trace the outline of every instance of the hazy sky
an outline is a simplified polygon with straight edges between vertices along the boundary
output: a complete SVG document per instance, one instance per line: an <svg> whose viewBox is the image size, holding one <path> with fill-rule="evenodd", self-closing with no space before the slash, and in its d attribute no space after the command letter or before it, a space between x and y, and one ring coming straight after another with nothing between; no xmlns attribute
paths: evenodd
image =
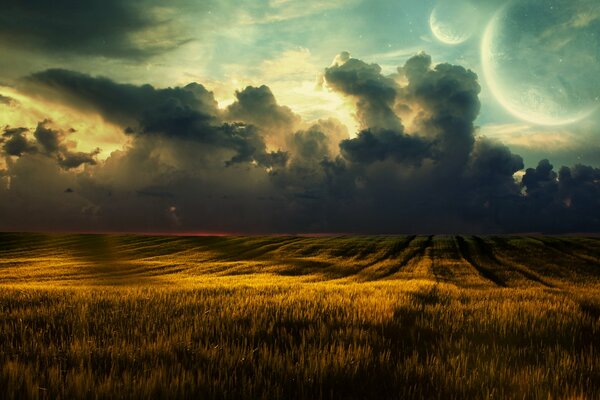
<svg viewBox="0 0 600 400"><path fill-rule="evenodd" d="M358 0L170 1L3 1L0 20L0 124L3 128L0 168L0 229L271 232L345 232L598 230L598 215L589 214L598 204L598 168L600 164L600 4L593 0L449 1Z"/></svg>

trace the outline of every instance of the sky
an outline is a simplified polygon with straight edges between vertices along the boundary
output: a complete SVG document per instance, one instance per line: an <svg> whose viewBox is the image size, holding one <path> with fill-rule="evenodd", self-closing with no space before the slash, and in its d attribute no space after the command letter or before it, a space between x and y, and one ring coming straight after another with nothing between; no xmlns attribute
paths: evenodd
<svg viewBox="0 0 600 400"><path fill-rule="evenodd" d="M422 1L386 0L140 1L103 0L3 1L0 19L0 206L0 230L45 231L263 234L276 233L417 233L599 232L600 226L600 6L595 0L428 0Z"/></svg>

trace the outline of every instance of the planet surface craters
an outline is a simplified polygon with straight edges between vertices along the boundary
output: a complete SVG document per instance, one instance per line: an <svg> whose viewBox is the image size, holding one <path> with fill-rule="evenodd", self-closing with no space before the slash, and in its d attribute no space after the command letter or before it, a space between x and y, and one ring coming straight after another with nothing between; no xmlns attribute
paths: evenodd
<svg viewBox="0 0 600 400"><path fill-rule="evenodd" d="M596 0L515 0L502 7L493 17L486 28L481 45L482 65L487 84L499 102L511 113L521 119L541 125L560 125L576 122L594 113L600 104L600 3Z"/></svg>
<svg viewBox="0 0 600 400"><path fill-rule="evenodd" d="M471 4L465 1L459 0L445 0L437 3L430 15L429 22L430 28L436 39L445 44L452 45L458 45L468 40L473 34L477 25L477 19L478 13L476 8Z"/></svg>

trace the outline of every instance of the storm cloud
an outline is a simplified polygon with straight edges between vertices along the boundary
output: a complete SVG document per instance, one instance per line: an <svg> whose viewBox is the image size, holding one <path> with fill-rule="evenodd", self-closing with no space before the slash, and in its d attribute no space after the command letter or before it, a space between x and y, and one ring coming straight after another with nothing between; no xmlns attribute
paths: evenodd
<svg viewBox="0 0 600 400"><path fill-rule="evenodd" d="M276 165L285 162L285 153L267 151L263 136L256 126L242 122L227 122L212 93L199 83L192 83L183 87L156 89L150 85L137 86L117 83L107 78L91 76L71 71L54 69L38 73L26 78L23 83L25 90L46 92L48 95L61 97L66 102L77 108L99 112L106 120L125 126L124 132L133 136L156 135L182 140L188 140L205 144L204 152L217 149L230 153L231 157L224 161L225 165L253 161L266 166ZM261 109L262 113L246 113L255 119L277 110L277 104L268 104L266 111L263 104L259 104L256 109ZM263 102L266 98L262 96L258 99ZM274 115L267 122L274 120Z"/></svg>
<svg viewBox="0 0 600 400"><path fill-rule="evenodd" d="M279 105L270 89L266 85L258 87L249 86L242 90L235 93L236 97L236 101L227 108L227 118L234 121L241 121L271 130L290 130L300 123L300 117L292 112L288 107Z"/></svg>
<svg viewBox="0 0 600 400"><path fill-rule="evenodd" d="M50 69L22 79L20 90L84 111L92 111L122 128L129 144L102 160L97 160L98 150L85 153L67 145L74 132L45 120L30 129L5 127L1 148L6 162L0 187L0 210L5 216L1 229L45 229L55 218L63 229L127 231L160 231L256 233L337 232L355 233L556 232L597 231L600 227L600 170L580 165L555 169L547 159L525 172L522 158L503 144L478 134L474 123L480 111L478 75L462 67L448 64L436 64L423 52L411 58L392 75L384 75L381 68L341 53L324 72L322 86L341 95L355 106L359 131L349 136L344 125L332 118L305 122L289 108L278 103L268 86L249 86L236 92L234 102L226 108L219 108L212 93L199 83L170 88L124 84L71 71ZM51 216L38 214L40 198L53 206Z"/></svg>
<svg viewBox="0 0 600 400"><path fill-rule="evenodd" d="M73 54L135 59L146 58L166 51L189 40L166 18L160 18L154 11L160 4L154 1L146 0L134 2L125 2L117 0L93 0L79 1L61 0L50 2L42 0L33 0L25 2L4 2L0 16L0 43L9 47L18 42L20 48L28 48L52 53ZM151 30L162 32L152 40L144 40L143 34L150 35Z"/></svg>
<svg viewBox="0 0 600 400"><path fill-rule="evenodd" d="M29 130L26 128L12 128L6 127L2 135L2 139L0 141L3 145L3 149L6 154L12 156L20 156L26 153L31 153L37 151L36 147L24 134Z"/></svg>

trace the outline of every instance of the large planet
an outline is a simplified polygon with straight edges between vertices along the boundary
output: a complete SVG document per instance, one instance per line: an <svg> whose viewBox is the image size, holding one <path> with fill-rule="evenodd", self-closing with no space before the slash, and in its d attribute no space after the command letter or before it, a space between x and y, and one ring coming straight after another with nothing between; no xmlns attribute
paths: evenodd
<svg viewBox="0 0 600 400"><path fill-rule="evenodd" d="M515 0L502 7L493 17L486 28L481 45L482 66L486 82L496 98L504 108L518 118L539 125L562 125L576 122L588 117L598 109L600 104L600 2L596 0Z"/></svg>
<svg viewBox="0 0 600 400"><path fill-rule="evenodd" d="M477 25L477 9L470 3L460 0L441 0L434 8L430 15L429 22L431 30L436 39L445 44L452 45L457 45L463 43L471 37Z"/></svg>

